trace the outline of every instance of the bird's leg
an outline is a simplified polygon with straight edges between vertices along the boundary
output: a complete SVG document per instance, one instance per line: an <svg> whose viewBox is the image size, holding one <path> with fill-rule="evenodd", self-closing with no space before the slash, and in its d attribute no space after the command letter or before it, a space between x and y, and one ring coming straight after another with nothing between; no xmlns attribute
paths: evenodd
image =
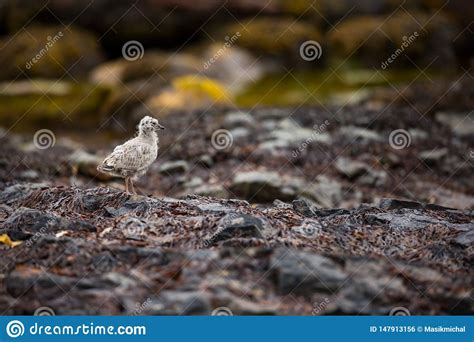
<svg viewBox="0 0 474 342"><path fill-rule="evenodd" d="M133 194L136 195L137 195L137 194L133 185L133 181L131 177L129 180L132 191Z"/></svg>
<svg viewBox="0 0 474 342"><path fill-rule="evenodd" d="M125 189L127 194L131 194L129 192L128 183L129 177L125 177Z"/></svg>

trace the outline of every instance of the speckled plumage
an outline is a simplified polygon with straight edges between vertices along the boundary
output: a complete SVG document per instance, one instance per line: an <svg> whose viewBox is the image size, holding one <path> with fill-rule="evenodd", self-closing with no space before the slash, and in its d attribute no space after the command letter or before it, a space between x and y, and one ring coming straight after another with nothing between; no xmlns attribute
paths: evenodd
<svg viewBox="0 0 474 342"><path fill-rule="evenodd" d="M157 157L159 141L157 130L165 128L157 122L158 120L146 115L140 122L138 126L138 136L116 147L110 155L105 158L101 165L98 166L98 170L105 173L124 178L125 180L126 191L128 192L128 183L129 181L134 193L132 178L145 174L149 167Z"/></svg>

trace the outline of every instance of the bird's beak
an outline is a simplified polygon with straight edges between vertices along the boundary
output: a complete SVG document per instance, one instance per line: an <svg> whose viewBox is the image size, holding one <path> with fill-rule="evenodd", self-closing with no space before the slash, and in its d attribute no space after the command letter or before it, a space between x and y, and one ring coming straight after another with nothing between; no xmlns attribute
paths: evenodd
<svg viewBox="0 0 474 342"><path fill-rule="evenodd" d="M157 125L158 129L163 130L166 128L160 124L159 124Z"/></svg>

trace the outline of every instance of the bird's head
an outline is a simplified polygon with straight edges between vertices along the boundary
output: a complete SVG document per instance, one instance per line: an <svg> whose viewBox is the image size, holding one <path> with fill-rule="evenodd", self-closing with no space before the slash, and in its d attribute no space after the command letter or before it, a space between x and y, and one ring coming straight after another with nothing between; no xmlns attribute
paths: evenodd
<svg viewBox="0 0 474 342"><path fill-rule="evenodd" d="M159 124L158 120L150 116L146 116L141 119L141 120L138 126L139 132L142 133L146 133L155 132L162 129L166 128L160 124Z"/></svg>

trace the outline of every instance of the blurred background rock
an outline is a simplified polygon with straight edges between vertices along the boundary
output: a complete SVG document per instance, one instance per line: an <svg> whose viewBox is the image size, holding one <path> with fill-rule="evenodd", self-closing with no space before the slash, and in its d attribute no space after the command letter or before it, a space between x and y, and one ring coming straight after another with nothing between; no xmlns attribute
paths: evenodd
<svg viewBox="0 0 474 342"><path fill-rule="evenodd" d="M469 69L473 53L472 21L474 12L470 1L388 0L377 1L245 0L213 1L151 0L136 2L120 0L69 1L61 0L4 0L0 6L0 78L3 82L0 89L0 124L10 125L22 117L14 129L19 130L42 123L54 124L61 117L61 127L95 124L102 121L113 127L113 120L106 121L111 116L124 123L133 122L146 110L156 115L165 115L174 110L207 108L212 104L223 107L264 105L268 106L358 102L368 97L365 88L375 89L385 85L388 96L383 90L376 93L380 102L391 96L391 86L416 81L452 78L464 69ZM307 62L301 58L299 49L302 43L309 40L317 41L322 47L322 58ZM122 53L123 45L132 40L144 46L143 57L133 62L124 59ZM386 70L382 70L381 65L414 32L420 34ZM237 33L238 37L225 49L224 44ZM217 54L218 58L210 66L209 61ZM404 98L414 97L407 89ZM53 42L45 53L40 53L49 43Z"/></svg>

